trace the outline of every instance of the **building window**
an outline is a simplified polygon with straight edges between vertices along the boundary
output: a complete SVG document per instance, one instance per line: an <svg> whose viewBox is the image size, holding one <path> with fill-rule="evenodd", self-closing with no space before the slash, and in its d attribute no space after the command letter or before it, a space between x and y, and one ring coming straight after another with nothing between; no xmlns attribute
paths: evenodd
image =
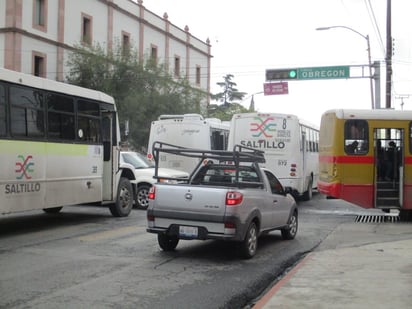
<svg viewBox="0 0 412 309"><path fill-rule="evenodd" d="M82 14L82 42L85 44L91 44L92 42L92 17L88 15L84 14Z"/></svg>
<svg viewBox="0 0 412 309"><path fill-rule="evenodd" d="M43 31L47 31L47 1L49 0L33 0L33 28Z"/></svg>
<svg viewBox="0 0 412 309"><path fill-rule="evenodd" d="M174 62L174 75L175 77L179 77L180 75L180 57L176 56L175 55Z"/></svg>
<svg viewBox="0 0 412 309"><path fill-rule="evenodd" d="M198 66L196 68L196 85L200 85L201 81L201 68L202 67Z"/></svg>
<svg viewBox="0 0 412 309"><path fill-rule="evenodd" d="M33 61L32 74L36 76L42 77L46 77L46 55L41 53L35 52L33 52Z"/></svg>
<svg viewBox="0 0 412 309"><path fill-rule="evenodd" d="M157 63L158 55L158 51L157 46L152 45L151 48L151 53L150 57L151 61L154 61L152 62Z"/></svg>
<svg viewBox="0 0 412 309"><path fill-rule="evenodd" d="M128 55L130 51L130 34L123 31L122 34L122 51L123 55Z"/></svg>

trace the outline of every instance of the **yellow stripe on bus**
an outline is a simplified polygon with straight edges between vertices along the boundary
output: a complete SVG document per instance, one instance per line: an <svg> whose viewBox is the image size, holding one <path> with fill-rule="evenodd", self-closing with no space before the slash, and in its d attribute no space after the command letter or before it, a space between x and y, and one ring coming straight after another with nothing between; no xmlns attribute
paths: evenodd
<svg viewBox="0 0 412 309"><path fill-rule="evenodd" d="M88 154L88 149L89 145L81 144L70 144L56 143L42 142L7 140L0 140L0 154L8 154L27 153L39 155L55 155L78 156L84 156Z"/></svg>

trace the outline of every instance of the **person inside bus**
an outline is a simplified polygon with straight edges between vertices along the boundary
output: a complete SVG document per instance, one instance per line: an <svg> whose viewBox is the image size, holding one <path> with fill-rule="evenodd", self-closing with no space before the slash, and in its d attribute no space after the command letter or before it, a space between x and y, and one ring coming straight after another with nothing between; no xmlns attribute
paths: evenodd
<svg viewBox="0 0 412 309"><path fill-rule="evenodd" d="M378 140L377 143L377 167L378 179L381 180L385 177L385 167L384 158L385 152L383 146L382 148L381 140Z"/></svg>
<svg viewBox="0 0 412 309"><path fill-rule="evenodd" d="M346 143L345 149L346 153L351 154L363 154L368 152L368 146L367 141L363 138L362 129L362 125L359 121L355 120L350 120L345 123L345 140L346 138L345 145Z"/></svg>
<svg viewBox="0 0 412 309"><path fill-rule="evenodd" d="M345 149L347 153L352 154L356 153L357 152L357 148L359 144L358 141L354 140L356 141L354 141L350 144L346 146L346 149Z"/></svg>
<svg viewBox="0 0 412 309"><path fill-rule="evenodd" d="M394 165L397 163L395 162L396 156L396 145L394 141L390 141L388 145L389 146L387 150L385 152L384 161L384 165L385 171L384 178L386 181L390 181L394 179Z"/></svg>

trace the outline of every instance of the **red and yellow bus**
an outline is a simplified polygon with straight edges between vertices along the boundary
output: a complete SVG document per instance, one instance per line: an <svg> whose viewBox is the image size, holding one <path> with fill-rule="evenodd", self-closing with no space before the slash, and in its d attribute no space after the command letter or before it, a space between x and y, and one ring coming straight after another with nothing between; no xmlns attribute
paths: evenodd
<svg viewBox="0 0 412 309"><path fill-rule="evenodd" d="M401 219L412 217L412 111L386 110L359 110L339 109L326 111L322 116L320 129L319 148L319 175L318 188L319 192L330 197L339 198L365 208L377 208L387 212L393 209L399 210Z"/></svg>

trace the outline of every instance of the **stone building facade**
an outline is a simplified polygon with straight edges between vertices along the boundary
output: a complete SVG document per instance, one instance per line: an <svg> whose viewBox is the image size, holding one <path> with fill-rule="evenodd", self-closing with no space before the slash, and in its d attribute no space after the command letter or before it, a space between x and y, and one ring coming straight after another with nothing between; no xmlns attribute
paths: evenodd
<svg viewBox="0 0 412 309"><path fill-rule="evenodd" d="M187 25L183 30L170 22L166 13L161 17L148 10L143 4L143 0L134 1L128 0L1 0L0 5L0 67L35 75L59 81L64 81L67 70L66 63L69 53L76 44L91 44L98 43L110 50L117 43L123 46L132 44L138 51L139 57L143 60L150 57L163 64L174 77L186 77L193 86L210 93L211 46L209 40L202 41L191 34Z"/></svg>

